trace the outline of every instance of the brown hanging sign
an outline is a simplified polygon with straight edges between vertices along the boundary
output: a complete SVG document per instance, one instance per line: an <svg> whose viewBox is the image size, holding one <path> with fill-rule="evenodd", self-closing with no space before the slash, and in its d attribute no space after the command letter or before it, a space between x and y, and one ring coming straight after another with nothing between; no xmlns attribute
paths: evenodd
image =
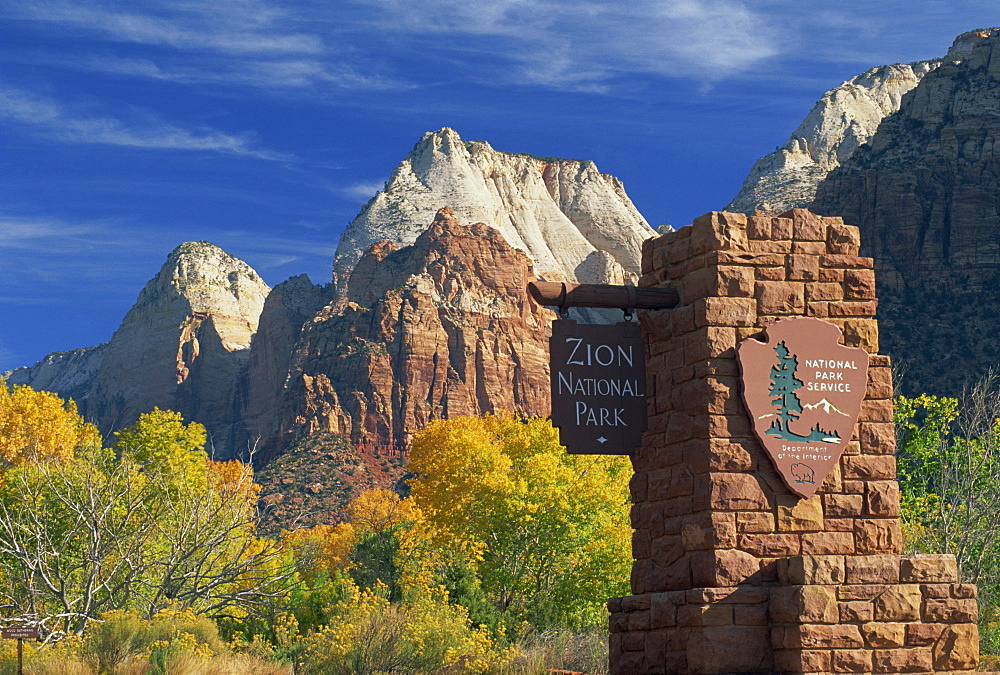
<svg viewBox="0 0 1000 675"><path fill-rule="evenodd" d="M738 348L738 359L742 373L743 399L752 418L755 433L786 483L792 491L805 498L814 494L837 463L853 434L867 387L868 354L862 349L840 345L841 331L837 325L819 319L799 317L779 321L765 328L767 343L752 338L743 341Z"/></svg>
<svg viewBox="0 0 1000 675"><path fill-rule="evenodd" d="M570 454L630 454L640 445L646 425L645 349L639 325L632 322L623 322L611 325L580 324L572 320L559 319L553 322L550 343L550 364L553 425L559 428L560 440Z"/></svg>

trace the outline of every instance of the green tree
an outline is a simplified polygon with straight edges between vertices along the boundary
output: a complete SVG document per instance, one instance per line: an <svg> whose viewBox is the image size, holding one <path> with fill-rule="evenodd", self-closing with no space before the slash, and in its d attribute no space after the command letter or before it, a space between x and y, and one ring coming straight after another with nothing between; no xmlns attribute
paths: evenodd
<svg viewBox="0 0 1000 675"><path fill-rule="evenodd" d="M803 382L795 377L797 366L797 357L789 352L783 340L774 349L778 357L778 363L772 367L770 376L771 382L769 393L772 398L772 405L778 409L777 415L779 419L776 423L779 431L786 433L791 433L789 426L790 422L799 418L802 411L801 403L795 391L803 386Z"/></svg>
<svg viewBox="0 0 1000 675"><path fill-rule="evenodd" d="M631 564L628 481L632 474L628 458L569 454L559 444L556 430L544 419L519 420L512 415L491 415L436 421L414 436L409 468L416 476L409 481L412 499L431 525L436 544L473 563L489 599L511 627L524 620L540 630L559 623L576 627L602 623L605 619L604 603L610 597L627 593Z"/></svg>
<svg viewBox="0 0 1000 675"><path fill-rule="evenodd" d="M898 442L898 470L901 492L902 520L907 549L914 552L951 553L957 556L963 580L978 584L982 635L985 648L995 651L1000 645L1000 379L996 372L990 372L972 387L967 388L960 399L922 395L912 398L902 396L897 399L895 417Z"/></svg>

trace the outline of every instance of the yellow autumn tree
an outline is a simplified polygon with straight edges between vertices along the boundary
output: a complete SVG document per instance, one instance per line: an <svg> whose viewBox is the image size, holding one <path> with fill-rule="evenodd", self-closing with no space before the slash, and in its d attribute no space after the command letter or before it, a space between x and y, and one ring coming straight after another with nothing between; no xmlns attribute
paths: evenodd
<svg viewBox="0 0 1000 675"><path fill-rule="evenodd" d="M628 458L567 454L548 419L523 420L509 414L435 421L414 437L409 468L416 476L409 481L412 499L432 526L439 546L462 550L475 564L482 587L510 626L525 620L538 629L560 624L576 627L604 623L606 615L603 606L609 597L627 594L631 562L628 481L632 475Z"/></svg>
<svg viewBox="0 0 1000 675"><path fill-rule="evenodd" d="M96 427L87 423L79 416L75 402L62 400L59 396L51 392L35 390L27 386L8 387L6 381L0 379L0 471L5 471L30 459L43 461L71 459L77 447L98 447L102 440Z"/></svg>

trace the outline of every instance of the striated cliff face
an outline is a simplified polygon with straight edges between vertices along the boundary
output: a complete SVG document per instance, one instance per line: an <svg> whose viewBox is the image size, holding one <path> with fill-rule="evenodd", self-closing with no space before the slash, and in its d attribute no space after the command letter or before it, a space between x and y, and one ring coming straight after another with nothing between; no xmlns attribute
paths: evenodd
<svg viewBox="0 0 1000 675"><path fill-rule="evenodd" d="M236 404L241 416L248 442L252 444L275 438L278 434L278 415L290 371L297 341L304 324L312 319L330 299L331 288L312 284L307 275L303 274L289 279L273 288L265 301L245 370L239 379Z"/></svg>
<svg viewBox="0 0 1000 675"><path fill-rule="evenodd" d="M361 444L402 447L413 432L435 418L507 410L546 415L548 409L547 324L554 315L530 302L523 289L534 276L530 259L522 252L513 249L498 231L481 223L468 226L461 224L449 208L437 213L430 227L404 249L386 241L371 246L358 262L343 291L344 295L305 323L293 354L280 413L280 435L269 447L285 447L303 433L334 432Z"/></svg>
<svg viewBox="0 0 1000 675"><path fill-rule="evenodd" d="M233 387L247 358L264 300L270 289L250 266L207 242L187 242L173 251L159 272L144 288L107 346L85 402L85 413L106 435L135 421L139 415L157 406L182 412L186 419L199 421L207 425L216 445L224 456L231 452L237 416L233 402Z"/></svg>
<svg viewBox="0 0 1000 675"><path fill-rule="evenodd" d="M898 113L886 119L871 142L819 185L812 209L818 212L839 215L862 228L865 245L881 266L881 283L897 288L927 280L958 282L958 276L972 275L961 287L980 286L997 271L1000 255L1000 160L993 147L1000 139L1000 30L975 42L961 60L942 64L905 99Z"/></svg>
<svg viewBox="0 0 1000 675"><path fill-rule="evenodd" d="M348 227L340 240L333 267L337 289L342 292L350 271L370 245L378 241L391 241L402 247L413 243L442 206L450 206L462 222L482 222L495 228L512 247L520 249L530 257L539 276L546 279L602 283L621 283L624 276L635 277L639 271L641 242L655 233L630 201L619 179L600 173L592 162L572 160L545 161L526 155L499 152L483 141L464 142L455 131L447 128L426 134L395 170L385 188L370 201Z"/></svg>
<svg viewBox="0 0 1000 675"><path fill-rule="evenodd" d="M872 140L819 184L812 210L827 215L836 215L860 227L865 254L875 258L882 301L880 314L889 352L910 369L909 379L934 392L955 393L963 381L1000 361L998 342L980 337L1000 331L1000 301L997 296L1000 268L1000 157L994 149L1000 144L1000 28L961 35L952 51L958 57L927 74L916 88L904 97L898 112L884 120Z"/></svg>
<svg viewBox="0 0 1000 675"><path fill-rule="evenodd" d="M873 68L825 93L784 145L755 162L736 197L725 207L725 211L750 212L758 209L778 213L794 208L805 207L812 203L818 183L853 154L859 147L870 139L884 118L899 109L903 95L916 87L923 77L939 65L939 61L925 61L912 64L896 64Z"/></svg>

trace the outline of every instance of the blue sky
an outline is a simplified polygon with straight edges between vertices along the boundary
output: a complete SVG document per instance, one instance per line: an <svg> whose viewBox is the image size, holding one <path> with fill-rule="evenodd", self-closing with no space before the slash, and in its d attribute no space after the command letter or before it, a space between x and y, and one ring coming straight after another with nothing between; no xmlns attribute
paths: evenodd
<svg viewBox="0 0 1000 675"><path fill-rule="evenodd" d="M822 93L871 66L942 56L959 32L999 24L995 1L873 0L864 3L827 0L607 0L163 0L5 0L0 5L0 370L33 363L50 351L87 346L109 339L140 290L177 244L205 238L253 265L271 285L304 271L317 283L327 282L339 234L425 131L452 126L467 140L484 139L500 150L594 160L602 171L621 177L635 204L651 223L687 224L700 213L721 208L734 196L753 161L782 143Z"/></svg>

